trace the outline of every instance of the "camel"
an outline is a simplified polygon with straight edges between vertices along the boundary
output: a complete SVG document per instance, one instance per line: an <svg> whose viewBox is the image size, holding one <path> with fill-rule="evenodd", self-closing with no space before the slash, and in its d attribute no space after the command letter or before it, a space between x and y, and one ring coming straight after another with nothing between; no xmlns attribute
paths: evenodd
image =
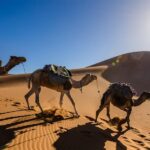
<svg viewBox="0 0 150 150"><path fill-rule="evenodd" d="M127 114L126 118L120 121L117 127L117 128L120 132L122 129L121 125L127 122L127 129L130 129L130 119L129 119L132 109L132 107L134 107L138 106L148 99L150 99L150 92L143 92L138 99L133 99L132 97L137 94L136 93L135 91L131 86L131 85L124 83L114 83L109 86L109 87L103 95L101 101L101 103L97 111L96 112L96 117L95 121L97 121L98 116L101 111L105 108L107 109L107 115L109 119L110 123L111 122L110 111L110 103L114 104L113 105L126 112Z"/></svg>
<svg viewBox="0 0 150 150"><path fill-rule="evenodd" d="M25 57L21 57L11 56L8 62L5 66L1 66L2 65L2 61L0 61L0 71L0 75L6 75L9 71L10 70L17 65L21 63L26 62L26 58Z"/></svg>
<svg viewBox="0 0 150 150"><path fill-rule="evenodd" d="M43 113L43 109L42 108L39 101L39 95L41 90L41 86L43 86L52 89L61 93L60 95L60 99L59 104L61 108L63 103L63 98L65 93L71 102L73 106L75 112L78 117L77 109L76 111L75 103L70 93L70 90L73 88L82 88L82 87L87 85L94 80L98 79L97 78L95 75L87 74L79 81L76 81L71 78L71 77L69 78L55 74L52 72L44 71L44 69L39 69L32 73L29 79L28 86L29 89L30 87L30 82L32 82L32 87L29 91L25 96L25 99L27 103L28 109L30 110L29 102L28 100L30 96L34 93L35 93L35 101L36 103L39 107L42 113Z"/></svg>

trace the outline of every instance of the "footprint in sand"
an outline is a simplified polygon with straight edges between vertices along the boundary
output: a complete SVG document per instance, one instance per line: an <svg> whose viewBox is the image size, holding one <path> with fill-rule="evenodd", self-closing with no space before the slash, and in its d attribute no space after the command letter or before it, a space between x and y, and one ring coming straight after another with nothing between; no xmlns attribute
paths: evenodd
<svg viewBox="0 0 150 150"><path fill-rule="evenodd" d="M141 134L140 133L140 131L139 130L135 128L131 128L131 130L135 133Z"/></svg>
<svg viewBox="0 0 150 150"><path fill-rule="evenodd" d="M142 146L145 146L145 144L141 141L133 139L132 140Z"/></svg>
<svg viewBox="0 0 150 150"><path fill-rule="evenodd" d="M143 147L147 150L150 150L150 147Z"/></svg>
<svg viewBox="0 0 150 150"><path fill-rule="evenodd" d="M20 106L22 104L19 102L15 102L11 105L14 106Z"/></svg>
<svg viewBox="0 0 150 150"><path fill-rule="evenodd" d="M144 139L149 142L150 142L150 139L146 138Z"/></svg>
<svg viewBox="0 0 150 150"><path fill-rule="evenodd" d="M14 100L6 98L5 101L10 101L10 102Z"/></svg>
<svg viewBox="0 0 150 150"><path fill-rule="evenodd" d="M123 136L122 139L123 137L124 141L128 142L129 144L130 142L127 137Z"/></svg>
<svg viewBox="0 0 150 150"><path fill-rule="evenodd" d="M138 135L142 138L145 138L146 136L142 134L140 134Z"/></svg>
<svg viewBox="0 0 150 150"><path fill-rule="evenodd" d="M136 149L136 150L140 150L141 149L137 147L132 145L128 145L130 146Z"/></svg>
<svg viewBox="0 0 150 150"><path fill-rule="evenodd" d="M123 136L121 137L124 139L129 139L127 137Z"/></svg>

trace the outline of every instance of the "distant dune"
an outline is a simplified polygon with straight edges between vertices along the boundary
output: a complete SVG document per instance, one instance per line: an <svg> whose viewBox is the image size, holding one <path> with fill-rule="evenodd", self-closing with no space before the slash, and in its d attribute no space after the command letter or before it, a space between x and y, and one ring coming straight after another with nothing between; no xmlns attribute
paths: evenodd
<svg viewBox="0 0 150 150"><path fill-rule="evenodd" d="M139 95L143 90L150 91L150 72L149 68L150 64L150 52L146 51L141 51L143 52L136 52L124 54L107 60L93 65L91 66L108 65L108 68L102 75L104 78L111 82L126 82L131 83L131 85L135 88Z"/></svg>

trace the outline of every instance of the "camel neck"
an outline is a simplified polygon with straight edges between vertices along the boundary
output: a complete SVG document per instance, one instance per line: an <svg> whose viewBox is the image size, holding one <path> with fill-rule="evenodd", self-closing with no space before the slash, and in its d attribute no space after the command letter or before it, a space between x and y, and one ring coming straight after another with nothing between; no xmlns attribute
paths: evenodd
<svg viewBox="0 0 150 150"><path fill-rule="evenodd" d="M82 87L87 85L94 80L91 78L90 79L88 78L83 77L82 79L78 81L71 79L72 85L74 88L82 88Z"/></svg>
<svg viewBox="0 0 150 150"><path fill-rule="evenodd" d="M4 70L7 72L10 70L15 66L17 65L15 64L14 64L9 61L4 67Z"/></svg>
<svg viewBox="0 0 150 150"><path fill-rule="evenodd" d="M142 104L146 99L144 95L142 94L136 101L134 98L134 105L133 103L134 106L138 106Z"/></svg>

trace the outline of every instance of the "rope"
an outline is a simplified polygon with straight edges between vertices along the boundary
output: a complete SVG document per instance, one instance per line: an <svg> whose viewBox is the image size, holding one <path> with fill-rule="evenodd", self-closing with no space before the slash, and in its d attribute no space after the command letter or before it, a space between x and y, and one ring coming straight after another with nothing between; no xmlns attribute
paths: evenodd
<svg viewBox="0 0 150 150"><path fill-rule="evenodd" d="M98 79L96 79L97 92L99 93L99 97L100 96L100 92L99 88Z"/></svg>
<svg viewBox="0 0 150 150"><path fill-rule="evenodd" d="M24 64L25 63L21 63L23 68L24 74L26 74L26 70ZM26 82L28 82L28 78L26 77L25 76Z"/></svg>
<svg viewBox="0 0 150 150"><path fill-rule="evenodd" d="M82 94L82 85L80 80L80 85L81 87L80 90Z"/></svg>
<svg viewBox="0 0 150 150"><path fill-rule="evenodd" d="M25 63L21 63L25 74L26 74L26 72L24 64Z"/></svg>

